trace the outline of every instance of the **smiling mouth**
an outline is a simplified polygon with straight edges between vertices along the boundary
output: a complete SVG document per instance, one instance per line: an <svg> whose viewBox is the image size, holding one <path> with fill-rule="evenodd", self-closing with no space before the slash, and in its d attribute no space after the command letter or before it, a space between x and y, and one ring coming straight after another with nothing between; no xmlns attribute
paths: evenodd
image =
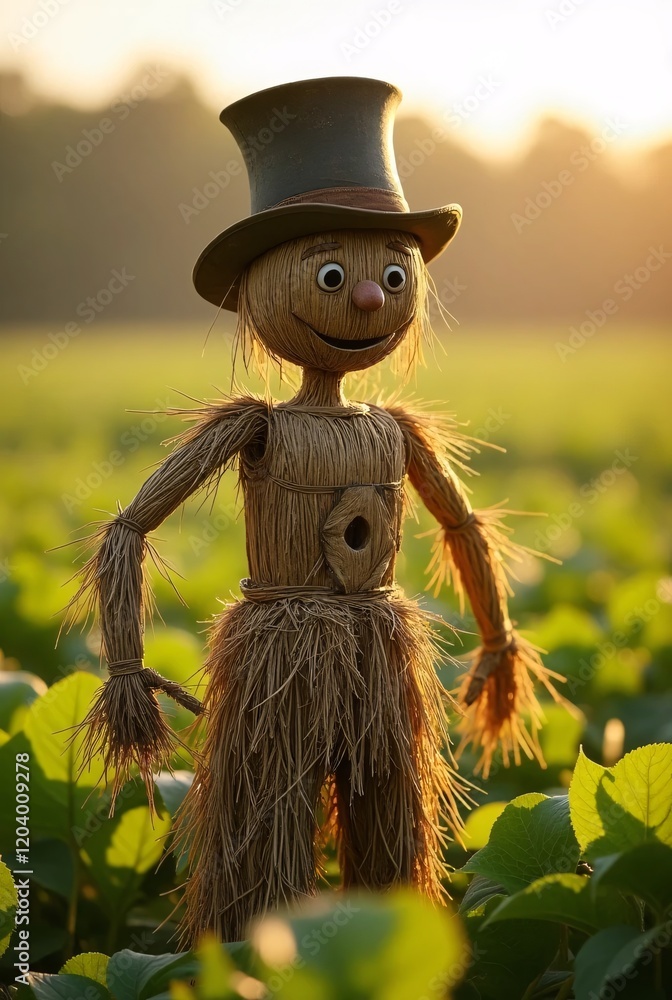
<svg viewBox="0 0 672 1000"><path fill-rule="evenodd" d="M394 334L390 334L375 338L357 339L334 338L320 333L311 327L309 327L316 336L331 347L344 350L362 350L376 346L388 340Z"/></svg>
<svg viewBox="0 0 672 1000"><path fill-rule="evenodd" d="M354 351L363 350L377 346L387 341L399 331L393 331L393 332L379 337L371 338L357 339L337 338L322 334L300 317L294 314L300 321L306 325L311 332L323 342L335 349L341 350Z"/></svg>

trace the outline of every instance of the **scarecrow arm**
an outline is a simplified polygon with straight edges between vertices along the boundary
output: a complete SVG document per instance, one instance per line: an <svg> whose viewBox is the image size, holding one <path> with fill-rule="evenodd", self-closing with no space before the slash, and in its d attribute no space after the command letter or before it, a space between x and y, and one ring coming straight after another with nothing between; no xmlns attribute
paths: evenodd
<svg viewBox="0 0 672 1000"><path fill-rule="evenodd" d="M480 766L487 775L494 750L501 745L506 765L510 753L519 761L519 749L543 762L536 734L541 721L540 709L533 691L533 678L539 679L557 700L560 700L551 682L553 675L542 664L535 648L515 632L508 612L507 599L511 592L507 574L506 558L519 559L524 551L510 540L499 509L473 511L464 487L453 471L449 459L462 463L474 448L465 437L428 416L415 414L399 407L389 410L400 426L406 442L408 476L423 502L441 526L433 563L435 583L453 582L463 611L466 592L483 642L459 691L459 700L465 710L463 744L472 743L482 748ZM531 715L529 732L522 717L523 713Z"/></svg>
<svg viewBox="0 0 672 1000"><path fill-rule="evenodd" d="M170 761L176 739L167 726L153 692L159 689L195 714L202 712L201 702L142 663L145 612L152 610L152 595L142 569L147 553L166 579L169 572L146 536L195 491L217 484L222 473L244 446L263 435L266 425L266 408L255 400L243 399L189 411L169 410L199 421L176 439L180 443L141 488L132 502L113 520L102 526L92 538L98 549L81 570L81 585L68 608L71 621L82 607L98 612L102 638L102 653L108 661L109 677L98 693L92 709L82 725L84 732L83 752L85 764L101 750L106 768L114 772L113 799L117 794L133 763L138 765L151 797L152 772Z"/></svg>

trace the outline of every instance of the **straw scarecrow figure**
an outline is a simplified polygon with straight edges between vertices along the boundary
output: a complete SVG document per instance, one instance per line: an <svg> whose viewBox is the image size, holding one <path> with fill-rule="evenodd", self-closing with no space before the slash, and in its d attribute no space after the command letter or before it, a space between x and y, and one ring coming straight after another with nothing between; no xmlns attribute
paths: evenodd
<svg viewBox="0 0 672 1000"><path fill-rule="evenodd" d="M447 694L437 680L431 617L395 586L395 560L400 544L405 484L410 483L441 526L435 554L435 572L468 598L483 641L460 690L463 739L481 748L485 770L495 750L539 756L534 678L555 693L535 650L515 633L507 610L507 559L518 554L500 520L502 510L474 511L454 471L475 447L448 422L402 408L348 401L342 378L401 352L412 359L428 321L426 263L441 253L458 230L462 210L456 205L410 213L394 165L391 127L400 92L388 84L368 79L336 78L294 83L255 94L225 109L221 116L242 149L250 179L253 213L218 236L201 255L194 272L195 288L207 301L238 313L238 332L246 346L302 368L303 382L286 404L253 397L229 399L185 414L195 421L126 509L99 530L97 551L85 567L75 605L88 598L98 610L109 674L85 722L85 755L101 752L115 776L115 792L135 764L152 791L152 774L169 762L176 744L154 694L161 690L207 720L195 778L178 820L178 833L190 854L183 939L190 944L207 928L231 941L242 937L250 917L317 890L320 816L327 814L338 845L343 884L374 889L412 883L434 900L441 899L445 827L460 832L458 805L467 795L446 743ZM195 491L210 488L235 464L244 500L249 578L241 581L242 598L224 608L211 629L204 704L143 664L143 630L147 593L142 561L155 551L147 536Z"/></svg>

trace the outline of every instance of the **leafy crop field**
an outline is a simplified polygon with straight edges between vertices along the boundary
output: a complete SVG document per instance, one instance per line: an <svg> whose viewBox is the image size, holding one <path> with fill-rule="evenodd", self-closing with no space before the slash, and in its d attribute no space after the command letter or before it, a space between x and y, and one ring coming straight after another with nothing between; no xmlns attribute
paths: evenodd
<svg viewBox="0 0 672 1000"><path fill-rule="evenodd" d="M92 327L78 337L52 338L54 327L5 331L2 343L0 438L4 454L0 506L0 647L4 656L0 678L0 850L9 869L16 870L17 753L30 761L31 970L71 979L33 978L32 992L39 997L135 998L240 996L421 998L664 997L670 970L672 810L672 581L670 571L672 434L668 423L672 343L662 329L606 328L568 350L568 329L457 329L445 335L423 369L399 386L388 372L369 379L368 397L399 391L402 400L427 400L435 409L453 411L485 445L473 463L480 475L468 479L474 505L546 513L547 517L511 517L517 539L558 561L529 559L520 565L512 614L527 635L546 650L546 664L568 677L564 693L582 712L578 719L549 704L542 742L548 768L526 761L517 770L495 766L468 821L469 839L449 848L455 915L429 909L407 893L353 900L328 893L320 908L287 918L290 936L263 924L251 943L220 948L206 941L199 956L169 957L181 873L169 856L158 869L169 824L190 779L190 760L177 760L178 775L160 778L154 828L141 789L129 784L112 821L95 773L78 776L66 731L80 719L100 677L96 634L74 630L55 641L79 557L77 546L58 548L128 501L165 451L160 444L182 427L159 411L231 390L230 338L204 329L148 326ZM246 573L244 529L233 476L226 477L213 503L191 502L156 532L158 549L174 563L183 605L164 579L154 580L161 617L147 633L146 661L166 676L185 683L201 665L208 621ZM426 594L432 522L422 510L407 521L398 575L404 587L462 631L451 652L460 658L476 644L470 617L460 618L452 593ZM13 983L20 939L10 930L19 900L0 870L0 951L0 980ZM325 945L310 945L331 924L344 927ZM337 880L335 858L327 850L325 887ZM445 683L452 688L458 671L450 662L439 666ZM168 987L171 980L195 977L200 985ZM259 383L238 370L238 382L259 389ZM464 756L460 767L471 777L475 759ZM275 396L292 392L271 379ZM353 379L350 395L367 398Z"/></svg>

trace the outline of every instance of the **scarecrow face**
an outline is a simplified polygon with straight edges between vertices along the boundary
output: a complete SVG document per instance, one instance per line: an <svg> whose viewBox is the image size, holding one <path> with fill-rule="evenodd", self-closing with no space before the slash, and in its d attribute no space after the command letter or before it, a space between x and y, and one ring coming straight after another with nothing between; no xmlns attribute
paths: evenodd
<svg viewBox="0 0 672 1000"><path fill-rule="evenodd" d="M246 278L246 297L254 333L270 353L304 367L336 372L354 371L370 367L391 353L421 318L424 265L414 236L396 231L360 231L346 230L301 238L280 245L253 262Z"/></svg>

